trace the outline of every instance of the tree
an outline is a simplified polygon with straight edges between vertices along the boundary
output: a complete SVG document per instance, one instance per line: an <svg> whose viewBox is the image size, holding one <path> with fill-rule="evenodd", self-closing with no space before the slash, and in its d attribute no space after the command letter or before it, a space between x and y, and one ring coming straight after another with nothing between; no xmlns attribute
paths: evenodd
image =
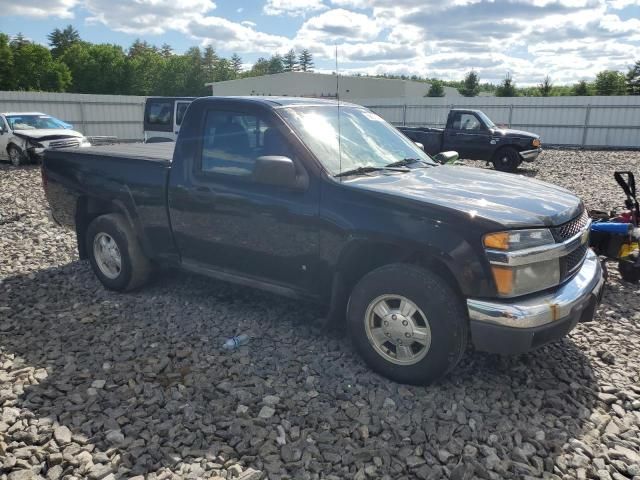
<svg viewBox="0 0 640 480"><path fill-rule="evenodd" d="M149 53L158 53L158 48L150 44L146 41L141 41L140 39L136 39L129 49L128 54L129 57L133 57L144 54Z"/></svg>
<svg viewBox="0 0 640 480"><path fill-rule="evenodd" d="M572 91L573 95L578 96L587 96L591 95L590 90L589 84L584 80L582 80L573 86Z"/></svg>
<svg viewBox="0 0 640 480"><path fill-rule="evenodd" d="M284 70L283 58L280 55L276 54L269 59L268 73L273 74L282 73Z"/></svg>
<svg viewBox="0 0 640 480"><path fill-rule="evenodd" d="M202 60L205 80L206 82L213 81L216 65L219 59L214 49L211 45L207 45L204 51Z"/></svg>
<svg viewBox="0 0 640 480"><path fill-rule="evenodd" d="M230 63L231 70L232 70L235 77L237 77L240 75L242 68L242 60L240 56L235 53L231 56Z"/></svg>
<svg viewBox="0 0 640 480"><path fill-rule="evenodd" d="M549 76L547 75L544 79L542 83L538 86L541 96L546 97L550 96L553 88L553 85Z"/></svg>
<svg viewBox="0 0 640 480"><path fill-rule="evenodd" d="M13 71L13 52L9 42L9 36L0 32L0 90L11 90L15 87Z"/></svg>
<svg viewBox="0 0 640 480"><path fill-rule="evenodd" d="M173 49L169 44L165 43L164 42L160 48L160 54L165 58L167 58L173 55Z"/></svg>
<svg viewBox="0 0 640 480"><path fill-rule="evenodd" d="M48 48L32 43L25 43L18 47L13 49L13 69L14 87L19 90L36 91L47 91L62 92L66 90L71 81L71 77L68 67L53 59Z"/></svg>
<svg viewBox="0 0 640 480"><path fill-rule="evenodd" d="M497 87L496 92L496 97L513 97L517 96L517 92L515 84L509 72L507 74L501 84Z"/></svg>
<svg viewBox="0 0 640 480"><path fill-rule="evenodd" d="M299 69L304 72L312 72L314 67L312 55L306 48L300 54L298 58Z"/></svg>
<svg viewBox="0 0 640 480"><path fill-rule="evenodd" d="M119 45L103 44L94 44L79 42L68 47L59 60L66 65L70 71L72 80L70 91L78 93L128 94L130 85L127 80L127 58L123 49Z"/></svg>
<svg viewBox="0 0 640 480"><path fill-rule="evenodd" d="M603 95L607 96L612 95L626 95L626 76L620 72L611 70L605 70L598 73L594 82L595 90L597 95Z"/></svg>
<svg viewBox="0 0 640 480"><path fill-rule="evenodd" d="M640 60L638 60L633 67L630 68L626 76L627 95L640 95Z"/></svg>
<svg viewBox="0 0 640 480"><path fill-rule="evenodd" d="M431 85L426 95L424 96L431 97L444 97L445 93L443 85L441 81L437 80L432 80Z"/></svg>
<svg viewBox="0 0 640 480"><path fill-rule="evenodd" d="M80 41L80 36L78 31L71 25L69 25L63 30L57 28L52 31L47 37L49 41L49 45L52 47L51 51L53 58L58 58L72 45Z"/></svg>
<svg viewBox="0 0 640 480"><path fill-rule="evenodd" d="M472 70L466 74L462 84L462 87L458 89L460 94L466 97L473 97L477 96L480 90L479 81L479 77L477 73Z"/></svg>
<svg viewBox="0 0 640 480"><path fill-rule="evenodd" d="M13 39L11 40L10 45L13 49L17 49L25 45L32 43L24 37L24 36L20 31L19 33L15 35Z"/></svg>
<svg viewBox="0 0 640 480"><path fill-rule="evenodd" d="M285 54L283 59L284 69L285 72L292 72L296 71L298 67L297 60L296 52L292 49Z"/></svg>
<svg viewBox="0 0 640 480"><path fill-rule="evenodd" d="M261 57L256 60L249 73L250 76L258 76L267 75L269 72L269 62L265 57Z"/></svg>

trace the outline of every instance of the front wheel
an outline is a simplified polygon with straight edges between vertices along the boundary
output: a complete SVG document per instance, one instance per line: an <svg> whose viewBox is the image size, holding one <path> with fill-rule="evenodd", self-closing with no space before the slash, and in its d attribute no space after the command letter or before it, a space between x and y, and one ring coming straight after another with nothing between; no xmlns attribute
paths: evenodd
<svg viewBox="0 0 640 480"><path fill-rule="evenodd" d="M135 234L123 215L117 214L107 214L98 217L92 221L87 230L86 241L86 247L91 265L97 277L106 288L118 291L131 291L143 285L147 281L150 271L150 262L144 254Z"/></svg>
<svg viewBox="0 0 640 480"><path fill-rule="evenodd" d="M348 312L348 321L350 333L358 351L369 366L380 374L398 382L413 384L427 384L451 371L463 356L467 344L468 324L459 296L440 278L427 270L411 265L393 264L381 267L365 275L355 287L350 298Z"/></svg>
<svg viewBox="0 0 640 480"><path fill-rule="evenodd" d="M21 151L14 145L10 145L7 150L9 160L12 165L16 167L20 166L24 162L24 157Z"/></svg>
<svg viewBox="0 0 640 480"><path fill-rule="evenodd" d="M495 169L499 171L512 173L516 171L521 162L520 156L517 150L511 147L506 147L497 151L494 157L492 162Z"/></svg>

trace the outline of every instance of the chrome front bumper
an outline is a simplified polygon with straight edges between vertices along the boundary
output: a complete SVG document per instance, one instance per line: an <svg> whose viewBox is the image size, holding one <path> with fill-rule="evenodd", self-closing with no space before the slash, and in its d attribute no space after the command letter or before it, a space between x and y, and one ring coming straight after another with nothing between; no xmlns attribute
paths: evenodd
<svg viewBox="0 0 640 480"><path fill-rule="evenodd" d="M589 249L580 270L570 281L553 292L540 295L530 295L521 300L492 300L468 299L467 304L473 342L479 350L501 353L517 353L526 351L539 345L560 338L570 331L578 322L591 320L602 295L604 284L603 274L599 259L593 251Z"/></svg>
<svg viewBox="0 0 640 480"><path fill-rule="evenodd" d="M539 156L542 151L542 148L539 148L535 149L524 151L519 152L521 159L526 162L532 162Z"/></svg>

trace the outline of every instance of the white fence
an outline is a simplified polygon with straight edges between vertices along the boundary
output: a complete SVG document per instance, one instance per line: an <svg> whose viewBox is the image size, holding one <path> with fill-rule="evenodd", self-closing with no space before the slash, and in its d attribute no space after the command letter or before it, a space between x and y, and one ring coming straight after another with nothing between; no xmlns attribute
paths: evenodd
<svg viewBox="0 0 640 480"><path fill-rule="evenodd" d="M482 97L466 98L462 97L416 98L407 103L404 98L374 98L349 100L371 108L393 124L415 126L420 125L442 127L451 108L475 108L483 110L494 122L518 129L529 130L542 135L543 144L611 148L640 148L640 96L605 97L522 97L512 98ZM141 140L143 136L143 114L145 97L25 92L0 92L0 112L15 111L40 111L53 115L73 124L75 128L90 136L114 136L122 140Z"/></svg>
<svg viewBox="0 0 640 480"><path fill-rule="evenodd" d="M124 141L143 140L143 114L145 97L134 96L76 94L0 91L0 112L16 112L37 111L52 115L73 125L75 129L87 136L112 136Z"/></svg>
<svg viewBox="0 0 640 480"><path fill-rule="evenodd" d="M399 104L397 99L359 99L354 102L367 106L395 125L443 127L446 122L448 112L452 108L464 108L479 109L485 112L495 123L517 129L530 131L540 134L544 144L604 148L640 148L640 96L609 96L607 97L520 97L514 98L492 97L476 97L470 98L450 97L417 99L409 104Z"/></svg>

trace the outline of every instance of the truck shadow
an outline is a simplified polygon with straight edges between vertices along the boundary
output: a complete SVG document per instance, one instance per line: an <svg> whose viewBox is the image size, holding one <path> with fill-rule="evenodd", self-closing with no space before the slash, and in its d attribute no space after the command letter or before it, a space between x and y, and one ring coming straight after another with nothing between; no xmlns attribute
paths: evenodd
<svg viewBox="0 0 640 480"><path fill-rule="evenodd" d="M102 289L84 261L3 280L0 291L0 375L26 384L1 397L3 407L14 406L39 429L34 440L17 427L6 432L7 456L33 441L48 446L42 476L53 463L50 455L57 450L49 419L69 428L79 449L92 450L94 461L109 462L117 476L166 471L205 477L236 462L264 471L271 477L305 478L304 472L332 472L349 479L363 466L376 464L378 474L394 478L429 471L438 479L455 468L483 478L535 476L551 470L567 439L581 438L595 405L596 381L586 356L568 339L523 357L504 359L472 352L448 378L427 388L395 384L369 371L352 350L350 343L341 333L326 333L318 320L321 311L309 305L181 273L163 272L144 291L119 295ZM224 339L241 331L252 337L250 344L231 354L219 349ZM61 461L65 473L86 476L70 455ZM283 434L290 449L281 455L279 441Z"/></svg>

